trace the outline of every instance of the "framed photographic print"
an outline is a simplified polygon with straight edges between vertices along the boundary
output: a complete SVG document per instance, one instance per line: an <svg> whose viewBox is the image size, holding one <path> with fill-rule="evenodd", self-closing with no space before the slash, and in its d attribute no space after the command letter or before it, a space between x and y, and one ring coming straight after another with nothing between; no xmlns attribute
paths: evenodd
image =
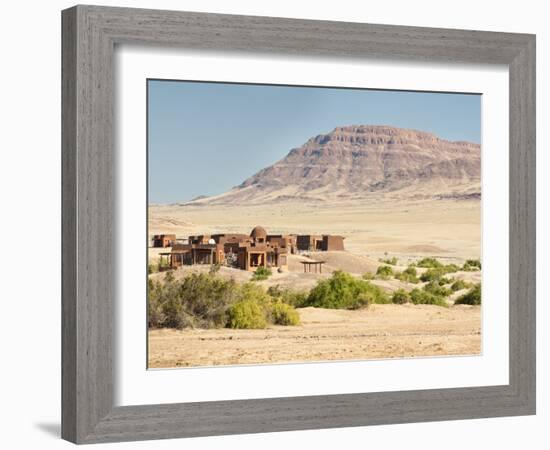
<svg viewBox="0 0 550 450"><path fill-rule="evenodd" d="M535 414L535 40L533 35L86 6L63 10L63 438L82 443L198 436Z"/></svg>

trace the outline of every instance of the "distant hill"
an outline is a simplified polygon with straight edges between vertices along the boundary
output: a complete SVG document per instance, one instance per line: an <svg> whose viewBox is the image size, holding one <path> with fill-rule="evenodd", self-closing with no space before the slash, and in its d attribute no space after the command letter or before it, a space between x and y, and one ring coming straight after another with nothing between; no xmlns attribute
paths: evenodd
<svg viewBox="0 0 550 450"><path fill-rule="evenodd" d="M228 192L217 196L195 199L188 203L195 204L255 202L282 202L292 200L317 202L361 199L376 193L382 195L392 193L407 197L466 199L480 198L481 158L480 144L462 141L446 141L428 132L386 126L364 125L353 125L336 128L329 133L313 137L300 147L291 150L283 159L261 170Z"/></svg>

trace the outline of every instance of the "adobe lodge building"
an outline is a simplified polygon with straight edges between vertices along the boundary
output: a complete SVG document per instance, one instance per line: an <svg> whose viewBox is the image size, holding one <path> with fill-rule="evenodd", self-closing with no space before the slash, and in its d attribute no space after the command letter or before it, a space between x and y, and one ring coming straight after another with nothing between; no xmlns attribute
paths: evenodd
<svg viewBox="0 0 550 450"><path fill-rule="evenodd" d="M176 243L176 235L174 234L162 234L158 235L154 235L153 238L153 247L158 247L162 248L171 247Z"/></svg>
<svg viewBox="0 0 550 450"><path fill-rule="evenodd" d="M260 226L256 226L249 235L243 234L218 234L189 236L187 243L177 243L175 239L170 252L160 253L161 263L164 256L167 258L170 268L174 269L183 265L208 264L216 264L225 265L248 271L255 271L258 267L281 268L287 268L287 255L307 251L321 251L344 250L344 237L333 235L268 235L265 229Z"/></svg>

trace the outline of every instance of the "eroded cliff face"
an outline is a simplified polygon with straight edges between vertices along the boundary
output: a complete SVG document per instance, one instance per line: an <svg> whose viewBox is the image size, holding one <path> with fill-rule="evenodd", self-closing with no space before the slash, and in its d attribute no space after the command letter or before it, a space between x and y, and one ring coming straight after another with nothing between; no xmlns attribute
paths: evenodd
<svg viewBox="0 0 550 450"><path fill-rule="evenodd" d="M374 193L386 194L400 192L403 196L465 199L480 198L481 156L480 145L468 142L453 142L444 140L431 133L388 126L354 125L336 128L329 133L313 137L300 147L293 149L281 160L261 170L227 193L199 200L206 203L253 202L268 201L272 202L299 199L317 201L361 199Z"/></svg>

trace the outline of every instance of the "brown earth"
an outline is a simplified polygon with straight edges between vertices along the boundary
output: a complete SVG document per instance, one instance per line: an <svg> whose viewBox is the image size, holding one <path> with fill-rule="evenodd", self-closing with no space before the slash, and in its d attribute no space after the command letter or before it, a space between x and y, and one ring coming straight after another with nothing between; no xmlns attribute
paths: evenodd
<svg viewBox="0 0 550 450"><path fill-rule="evenodd" d="M367 309L353 311L312 308L299 309L302 324L298 326L273 326L263 330L240 330L224 329L202 330L181 330L163 329L149 331L149 367L153 368L299 362L310 361L351 360L427 356L462 355L472 355L481 353L481 334L480 307L462 305L445 308L428 305L372 305Z"/></svg>

